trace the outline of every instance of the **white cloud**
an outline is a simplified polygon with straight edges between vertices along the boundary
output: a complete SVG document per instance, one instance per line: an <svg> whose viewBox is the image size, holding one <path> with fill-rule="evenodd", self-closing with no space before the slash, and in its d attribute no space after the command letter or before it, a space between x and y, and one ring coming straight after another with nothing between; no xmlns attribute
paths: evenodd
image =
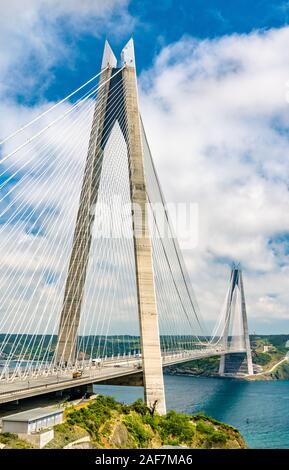
<svg viewBox="0 0 289 470"><path fill-rule="evenodd" d="M289 233L289 105L286 100L287 84L289 77L289 58L287 52L289 37L289 28L242 35L234 35L212 40L201 41L186 37L162 50L152 69L142 74L140 79L142 112L148 136L167 199L198 203L200 215L199 234L199 245L185 255L203 314L208 318L217 318L228 283L228 267L223 264L223 260L239 260L245 271L245 284L250 319L257 320L261 331L263 321L271 321L274 332L274 321L283 318L289 319L289 302L288 253L284 248L285 241L277 244L272 241L278 234ZM270 296L274 292L274 301Z"/></svg>
<svg viewBox="0 0 289 470"><path fill-rule="evenodd" d="M0 63L0 74L1 78L0 89L3 98L12 95L16 87L21 93L29 92L37 87L37 92L46 87L54 73L50 70L62 60L73 66L77 53L75 49L75 39L81 33L85 32L97 37L108 31L110 35L118 35L127 34L126 30L133 25L134 21L127 11L128 0L81 0L30 0L12 0L8 2L1 0L0 31L0 46L1 50Z"/></svg>
<svg viewBox="0 0 289 470"><path fill-rule="evenodd" d="M205 320L217 319L228 283L228 267L218 261L225 259L238 259L245 269L245 283L249 317L256 321L262 331L262 323L271 322L274 332L274 321L288 318L288 258L283 243L269 242L278 234L289 231L288 209L289 151L288 131L289 125L289 105L286 101L287 85L289 78L289 60L287 52L289 28L242 36L234 35L215 40L199 41L188 37L162 50L153 68L141 76L142 114L161 181L169 202L180 201L198 202L200 209L199 244L185 256ZM76 1L26 1L26 9L20 12L16 1L6 2L0 22L0 43L4 52L0 60L2 102L6 100L1 109L1 135L6 135L44 109L48 104L28 109L10 101L13 86L32 87L40 83L58 61L72 56L61 36L59 20L67 21L76 33L85 30L97 35L103 28L103 19L108 25L116 11L122 16L121 29L133 20L127 15L126 1L114 0L107 2L84 0L80 11ZM48 187L43 183L34 186L34 194L28 194L30 204L35 204ZM31 57L35 60L34 68L43 70L35 75L25 74L26 65L31 63ZM51 201L59 200L61 185L54 181ZM17 266L20 262L21 246L11 261ZM42 261L48 265L58 262L58 251L52 259ZM67 214L67 200L64 196L61 209ZM44 286L45 294L51 292L53 301L53 286ZM60 126L59 134L54 136L57 144L63 130ZM66 190L70 188L68 175ZM25 237L22 244L30 243Z"/></svg>

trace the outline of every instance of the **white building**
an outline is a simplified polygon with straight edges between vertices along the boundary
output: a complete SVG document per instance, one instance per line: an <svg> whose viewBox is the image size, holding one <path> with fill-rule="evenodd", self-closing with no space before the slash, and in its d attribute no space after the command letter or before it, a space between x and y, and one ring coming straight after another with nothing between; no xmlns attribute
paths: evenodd
<svg viewBox="0 0 289 470"><path fill-rule="evenodd" d="M53 408L37 408L25 411L15 414L2 417L2 433L6 432L18 434L29 434L38 432L44 429L51 428L54 426L63 422L63 417L64 409L62 408L57 409Z"/></svg>

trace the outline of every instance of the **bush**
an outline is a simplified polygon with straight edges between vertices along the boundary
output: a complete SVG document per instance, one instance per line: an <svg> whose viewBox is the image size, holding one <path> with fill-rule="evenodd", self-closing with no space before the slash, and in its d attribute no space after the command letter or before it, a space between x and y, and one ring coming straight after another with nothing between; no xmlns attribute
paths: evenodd
<svg viewBox="0 0 289 470"><path fill-rule="evenodd" d="M180 414L174 411L170 411L166 416L162 417L160 424L160 433L164 443L168 443L174 440L179 444L184 443L190 444L191 443L195 433L195 428L191 421L190 416L184 414Z"/></svg>
<svg viewBox="0 0 289 470"><path fill-rule="evenodd" d="M121 405L116 402L113 397L99 395L93 402L86 407L79 410L74 410L69 412L67 422L72 425L78 425L85 429L88 433L96 439L100 438L99 437L99 430L101 425L112 416L112 411L115 410L121 411Z"/></svg>
<svg viewBox="0 0 289 470"><path fill-rule="evenodd" d="M214 429L212 425L205 422L205 421L201 421L197 423L196 430L201 433L206 434L211 434Z"/></svg>
<svg viewBox="0 0 289 470"><path fill-rule="evenodd" d="M149 425L154 431L159 432L160 432L160 420L161 420L160 416L156 414L152 415L150 414L148 414L143 417L143 422Z"/></svg>
<svg viewBox="0 0 289 470"><path fill-rule="evenodd" d="M203 441L206 446L207 447L211 447L215 444L225 444L227 440L227 434L219 430L215 430L214 426L210 423L203 420L200 420L197 424L196 428L197 432L203 435Z"/></svg>
<svg viewBox="0 0 289 470"><path fill-rule="evenodd" d="M87 436L87 432L81 427L74 425L69 424L66 422L55 426L54 429L54 436L53 440L46 444L45 448L62 448L71 442L81 438Z"/></svg>
<svg viewBox="0 0 289 470"><path fill-rule="evenodd" d="M0 434L0 442L3 444L8 444L11 440L15 440L19 437L15 434L6 432Z"/></svg>
<svg viewBox="0 0 289 470"><path fill-rule="evenodd" d="M126 415L130 413L131 411L131 406L126 404L122 404L121 407L121 409L122 413Z"/></svg>
<svg viewBox="0 0 289 470"><path fill-rule="evenodd" d="M0 436L0 443L4 444L8 449L20 449L18 448L25 449L34 448L34 446L30 443L24 440L17 438L19 437L15 434L5 432L7 433L1 433Z"/></svg>
<svg viewBox="0 0 289 470"><path fill-rule="evenodd" d="M271 360L271 355L267 353L259 353L255 352L253 359L254 363L260 365L264 365L268 364Z"/></svg>
<svg viewBox="0 0 289 470"><path fill-rule="evenodd" d="M212 442L217 443L226 443L227 439L227 438L226 434L220 431L215 431L211 434L211 438Z"/></svg>
<svg viewBox="0 0 289 470"><path fill-rule="evenodd" d="M206 416L204 412L200 412L195 415L194 416L194 421L197 421L195 422L202 420L208 421L212 424L219 426L221 426L223 429L236 431L236 428L228 424L221 422L218 420L210 416Z"/></svg>
<svg viewBox="0 0 289 470"><path fill-rule="evenodd" d="M132 435L135 441L140 448L148 447L150 442L153 437L153 433L143 422L141 417L134 413L127 416L124 420L124 424L126 425L127 429Z"/></svg>
<svg viewBox="0 0 289 470"><path fill-rule="evenodd" d="M130 407L130 409L143 416L144 416L150 412L149 408L147 406L142 399L137 399Z"/></svg>

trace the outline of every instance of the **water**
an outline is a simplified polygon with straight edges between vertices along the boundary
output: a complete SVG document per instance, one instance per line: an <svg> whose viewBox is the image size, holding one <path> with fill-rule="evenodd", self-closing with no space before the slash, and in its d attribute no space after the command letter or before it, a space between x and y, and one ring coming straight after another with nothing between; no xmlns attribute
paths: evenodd
<svg viewBox="0 0 289 470"><path fill-rule="evenodd" d="M181 412L194 413L202 411L207 415L234 426L241 432L250 448L289 448L289 381L261 381L251 382L236 380L216 378L204 378L180 376L165 376L166 401L168 410L173 409ZM115 396L117 400L129 403L143 396L143 388L137 387L95 386L96 392Z"/></svg>

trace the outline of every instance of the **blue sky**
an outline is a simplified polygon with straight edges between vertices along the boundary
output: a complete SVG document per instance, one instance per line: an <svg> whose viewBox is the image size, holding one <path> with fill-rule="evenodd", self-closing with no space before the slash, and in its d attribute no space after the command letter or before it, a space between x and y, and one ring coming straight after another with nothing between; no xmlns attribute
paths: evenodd
<svg viewBox="0 0 289 470"><path fill-rule="evenodd" d="M65 18L58 19L56 28L64 43L71 51L72 59L60 61L49 71L54 75L47 84L47 89L41 89L41 94L50 100L55 100L65 95L68 89L73 89L90 77L99 69L101 61L101 53L104 41L108 39L116 53L120 53L124 42L132 35L135 41L138 73L151 66L155 58L163 47L179 40L184 36L189 35L200 39L213 38L236 33L245 34L258 29L265 30L271 28L277 28L288 24L289 18L289 1L257 0L253 2L248 0L163 0L159 2L148 0L134 0L128 3L128 12L134 20L127 23L127 29L120 34L115 32L114 28L122 20L118 14L112 15L111 28L106 30L103 24L96 35L93 31L75 32ZM21 90L17 100L27 103L35 103L39 98L33 89L32 93ZM33 67L38 65L33 54L27 65L29 73L33 73Z"/></svg>
<svg viewBox="0 0 289 470"><path fill-rule="evenodd" d="M0 22L0 97L2 105L0 111L0 134L4 136L37 114L43 104L48 105L65 96L98 72L102 56L104 40L108 39L117 56L128 39L134 37L142 114L157 168L167 200L193 202L199 206L198 245L185 252L185 258L202 311L212 325L218 314L227 288L229 276L228 261L240 261L243 267L251 331L289 333L289 255L288 250L289 214L289 59L288 54L289 32L289 0L245 0L169 0L165 1L113 0L23 0L23 11L18 10L17 1L12 0L3 7Z"/></svg>

